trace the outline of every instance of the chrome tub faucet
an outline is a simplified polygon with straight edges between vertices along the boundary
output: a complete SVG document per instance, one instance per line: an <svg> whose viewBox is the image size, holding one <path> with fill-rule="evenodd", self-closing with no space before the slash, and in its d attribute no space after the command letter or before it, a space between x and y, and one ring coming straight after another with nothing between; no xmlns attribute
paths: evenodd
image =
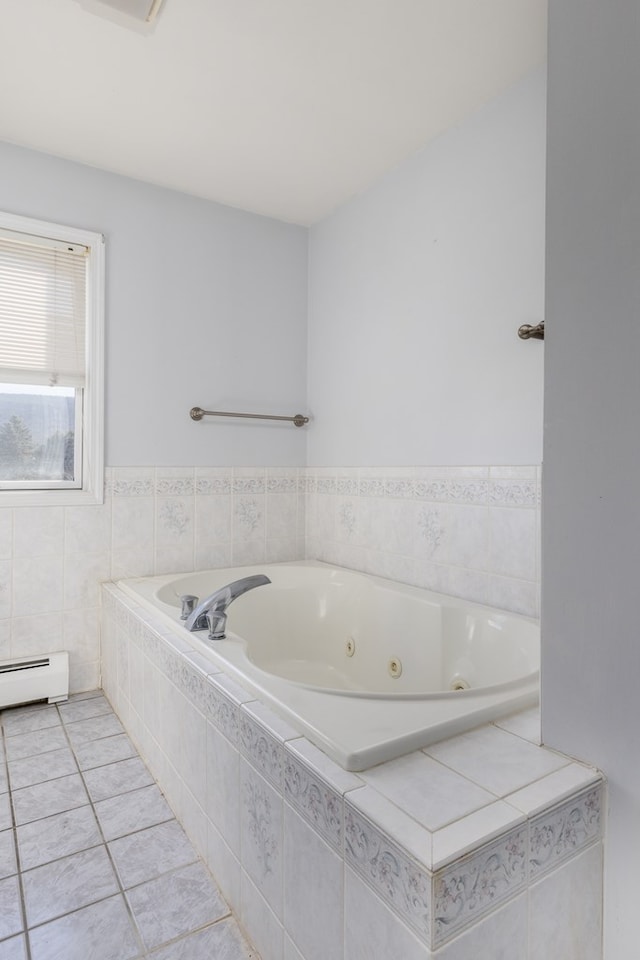
<svg viewBox="0 0 640 960"><path fill-rule="evenodd" d="M209 640L218 640L225 639L226 634L227 608L233 601L246 592L259 586L272 583L267 576L261 574L245 577L230 583L220 588L198 604L198 598L192 595L185 595L180 598L182 605L181 619L185 620L186 630L193 631L201 630L209 627Z"/></svg>

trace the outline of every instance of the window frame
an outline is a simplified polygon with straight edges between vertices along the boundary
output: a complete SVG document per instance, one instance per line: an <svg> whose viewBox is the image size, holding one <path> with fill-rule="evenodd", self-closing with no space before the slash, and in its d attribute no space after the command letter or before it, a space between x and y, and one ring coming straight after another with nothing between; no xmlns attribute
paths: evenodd
<svg viewBox="0 0 640 960"><path fill-rule="evenodd" d="M89 254L87 272L86 319L86 384L76 395L76 407L82 402L82 486L62 488L58 486L32 488L0 487L0 506L33 506L99 504L104 503L104 331L105 309L105 240L102 234L77 228L0 211L0 228L89 247Z"/></svg>

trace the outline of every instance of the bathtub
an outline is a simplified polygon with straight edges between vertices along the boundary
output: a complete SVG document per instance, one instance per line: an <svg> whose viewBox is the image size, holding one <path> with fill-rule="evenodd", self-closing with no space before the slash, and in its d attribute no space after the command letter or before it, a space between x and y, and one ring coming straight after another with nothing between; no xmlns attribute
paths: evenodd
<svg viewBox="0 0 640 960"><path fill-rule="evenodd" d="M306 561L220 569L197 573L120 581L118 586L161 621L167 629L207 657L214 671L224 671L271 708L347 770L359 771L538 702L539 628L534 620L323 563ZM180 595L191 594L202 598L231 581L257 573L265 573L272 581L239 597L228 607L227 639L209 642L206 631L188 632L180 618Z"/></svg>

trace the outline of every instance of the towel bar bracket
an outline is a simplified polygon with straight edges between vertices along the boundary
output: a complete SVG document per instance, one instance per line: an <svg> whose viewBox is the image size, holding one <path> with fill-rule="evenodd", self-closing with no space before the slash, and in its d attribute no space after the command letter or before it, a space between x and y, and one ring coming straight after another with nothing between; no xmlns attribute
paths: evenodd
<svg viewBox="0 0 640 960"><path fill-rule="evenodd" d="M543 321L536 325L525 324L520 326L518 330L518 337L523 340L534 339L544 340L544 329L545 325Z"/></svg>

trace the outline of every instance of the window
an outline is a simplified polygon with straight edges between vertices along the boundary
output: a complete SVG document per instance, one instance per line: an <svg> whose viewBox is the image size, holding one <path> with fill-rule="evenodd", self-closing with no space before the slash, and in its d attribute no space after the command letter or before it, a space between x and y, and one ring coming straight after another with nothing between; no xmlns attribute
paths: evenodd
<svg viewBox="0 0 640 960"><path fill-rule="evenodd" d="M103 489L103 368L104 241L102 235L0 213L0 504L101 502Z"/></svg>

